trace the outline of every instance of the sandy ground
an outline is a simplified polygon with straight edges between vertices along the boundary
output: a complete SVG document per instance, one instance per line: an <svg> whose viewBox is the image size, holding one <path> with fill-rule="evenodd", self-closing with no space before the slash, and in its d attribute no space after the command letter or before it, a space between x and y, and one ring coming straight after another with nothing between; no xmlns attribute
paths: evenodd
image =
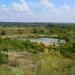
<svg viewBox="0 0 75 75"><path fill-rule="evenodd" d="M34 60L35 55L31 54L32 53L22 52L8 52L8 62L9 60L8 64L11 66L20 68L24 70L31 70L35 69L35 66L36 62Z"/></svg>

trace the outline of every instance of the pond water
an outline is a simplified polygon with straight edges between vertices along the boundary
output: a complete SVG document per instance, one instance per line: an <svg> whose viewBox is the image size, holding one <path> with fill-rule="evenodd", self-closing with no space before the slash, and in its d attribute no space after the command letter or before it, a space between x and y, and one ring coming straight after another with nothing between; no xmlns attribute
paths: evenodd
<svg viewBox="0 0 75 75"><path fill-rule="evenodd" d="M61 42L61 43L65 41L63 39L55 38L28 38L24 37L26 38L22 37L17 37L18 40L29 40L33 42L39 42L37 41L42 42L54 42L52 43L56 42L55 43Z"/></svg>

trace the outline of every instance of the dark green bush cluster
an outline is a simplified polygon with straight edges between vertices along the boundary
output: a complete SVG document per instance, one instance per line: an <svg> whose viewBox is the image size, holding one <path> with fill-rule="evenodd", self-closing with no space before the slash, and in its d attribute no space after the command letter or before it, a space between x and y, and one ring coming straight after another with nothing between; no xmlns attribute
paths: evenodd
<svg viewBox="0 0 75 75"><path fill-rule="evenodd" d="M0 35L6 35L6 32L5 31L1 31Z"/></svg>
<svg viewBox="0 0 75 75"><path fill-rule="evenodd" d="M18 40L12 39L5 38L7 39L0 39L0 49L2 50L15 51L27 51L33 53L43 52L44 50L44 46L41 44L34 43L29 41L30 40L24 40L26 41L22 40Z"/></svg>

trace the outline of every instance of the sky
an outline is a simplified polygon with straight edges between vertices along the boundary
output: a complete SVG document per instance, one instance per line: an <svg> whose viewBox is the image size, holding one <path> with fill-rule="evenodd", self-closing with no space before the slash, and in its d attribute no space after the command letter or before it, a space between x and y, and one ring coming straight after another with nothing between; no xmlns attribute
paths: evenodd
<svg viewBox="0 0 75 75"><path fill-rule="evenodd" d="M71 23L75 23L75 0L0 0L0 22L58 22Z"/></svg>

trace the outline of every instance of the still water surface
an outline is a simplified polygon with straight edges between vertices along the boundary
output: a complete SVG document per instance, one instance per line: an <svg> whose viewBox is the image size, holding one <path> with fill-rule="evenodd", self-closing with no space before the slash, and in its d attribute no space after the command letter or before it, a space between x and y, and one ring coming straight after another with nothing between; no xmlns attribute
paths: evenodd
<svg viewBox="0 0 75 75"><path fill-rule="evenodd" d="M54 43L59 42L64 42L64 40L63 39L55 38L27 38L21 37L17 37L18 40L29 40L35 42L39 42L37 41L42 42L54 42L52 43L56 42Z"/></svg>

